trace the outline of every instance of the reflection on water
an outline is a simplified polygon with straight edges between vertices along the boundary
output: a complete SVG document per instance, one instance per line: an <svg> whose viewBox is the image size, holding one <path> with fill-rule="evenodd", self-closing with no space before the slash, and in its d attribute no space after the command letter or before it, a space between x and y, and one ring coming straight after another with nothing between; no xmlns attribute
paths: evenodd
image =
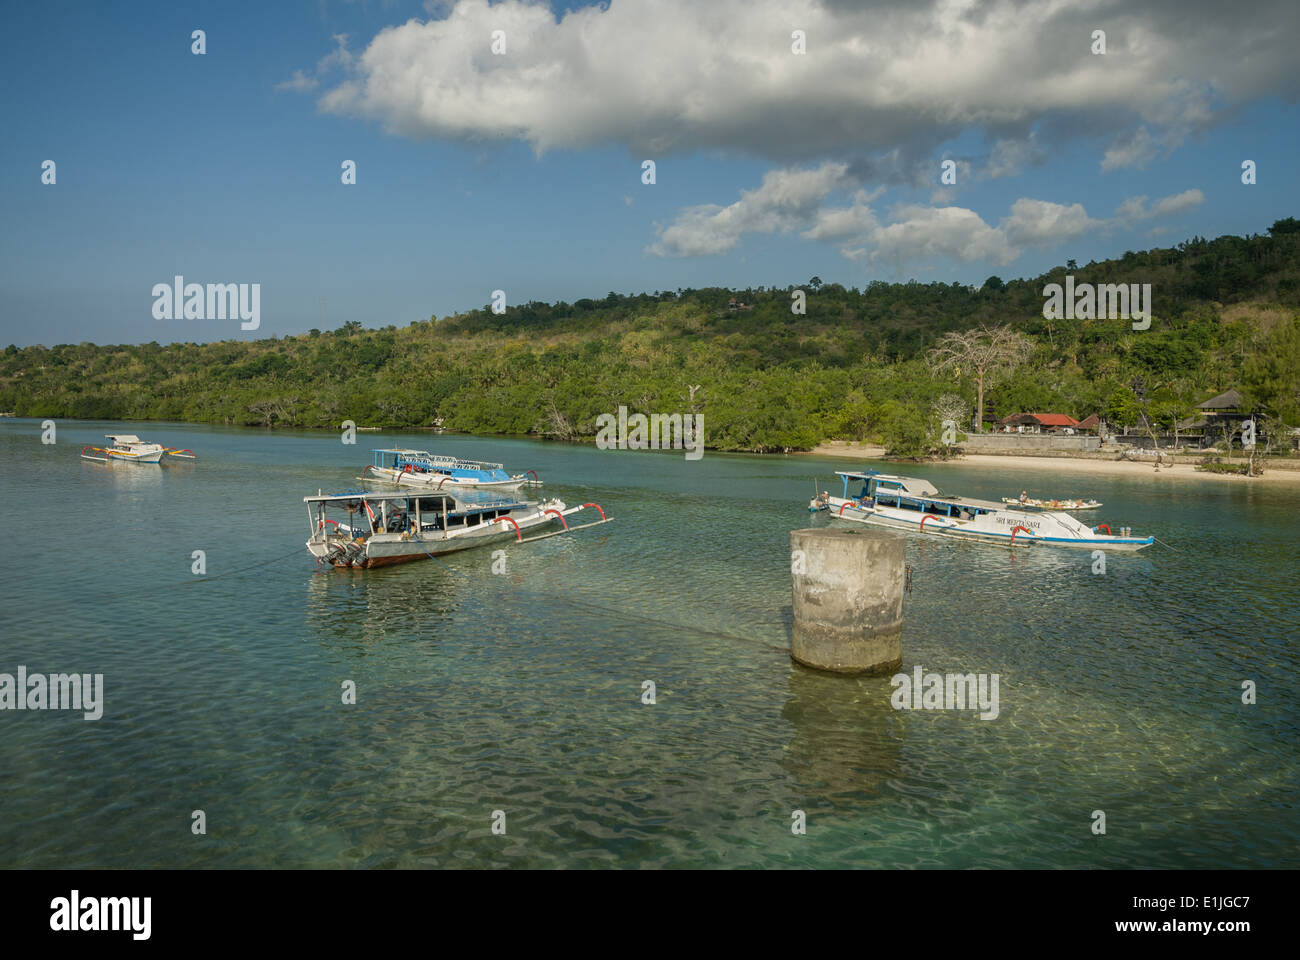
<svg viewBox="0 0 1300 960"><path fill-rule="evenodd" d="M882 798L888 782L903 778L900 758L905 737L906 715L893 710L889 703L890 683L886 677L842 677L810 670L795 664L788 675L789 696L780 715L792 725L793 732L782 764L804 794L819 797L842 814L850 813L864 803Z"/></svg>
<svg viewBox="0 0 1300 960"><path fill-rule="evenodd" d="M802 458L682 457L442 435L437 450L539 470L548 495L603 504L614 524L533 544L505 544L506 573L492 574L490 549L371 571L319 569L306 552L305 494L354 488L359 452L332 435L142 424L131 429L150 440L197 450L198 462L154 467L81 463L76 452L113 425L61 423L58 445L45 447L31 422L0 423L0 496L77 506L42 517L42 550L5 553L7 600L0 612L0 669L104 672L106 703L102 721L32 711L3 718L0 843L17 866L527 866L1276 867L1297 865L1295 684L1296 491L1226 483L1070 477L1059 483L957 464L913 468L941 488L984 499L1034 490L1097 497L1107 505L1087 519L1153 533L1172 546L1108 556L1105 575L1094 575L1089 550L1020 549L908 535L903 670L999 674L1000 717L889 708L890 679L824 676L789 661L789 529L829 522L805 511L811 479L844 465ZM210 835L196 844L186 818L197 807L208 811ZM431 446L429 436L381 435L372 445ZM1089 831L1091 810L1106 809L1110 831L1102 844ZM508 836L490 836L491 810L507 810ZM1259 683L1259 705L1240 704L1244 678ZM794 809L808 812L808 835L790 834ZM191 574L191 552L206 553L208 576ZM343 682L356 684L356 704L342 703ZM641 702L645 681L655 684L656 703Z"/></svg>

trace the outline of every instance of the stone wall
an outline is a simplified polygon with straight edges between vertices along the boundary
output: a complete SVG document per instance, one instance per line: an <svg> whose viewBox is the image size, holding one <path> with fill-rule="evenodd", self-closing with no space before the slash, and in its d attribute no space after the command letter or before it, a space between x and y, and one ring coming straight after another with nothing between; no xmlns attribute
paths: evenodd
<svg viewBox="0 0 1300 960"><path fill-rule="evenodd" d="M1021 434L1004 434L971 434L959 444L963 452L973 454L1002 454L1068 456L1072 453L1096 452L1102 448L1099 437L1084 435Z"/></svg>

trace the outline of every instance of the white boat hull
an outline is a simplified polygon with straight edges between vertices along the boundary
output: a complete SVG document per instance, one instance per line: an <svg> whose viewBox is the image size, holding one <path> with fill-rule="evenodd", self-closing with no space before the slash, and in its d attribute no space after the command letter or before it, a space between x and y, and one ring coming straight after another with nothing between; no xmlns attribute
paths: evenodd
<svg viewBox="0 0 1300 960"><path fill-rule="evenodd" d="M1125 537L1100 534L1062 512L1005 510L990 514L982 514L968 520L887 506L871 505L863 506L856 501L830 497L829 508L832 517L853 522L868 523L929 534L1014 545L1043 544L1066 548L1136 551L1152 544L1154 537Z"/></svg>
<svg viewBox="0 0 1300 960"><path fill-rule="evenodd" d="M159 464L165 451L160 447L155 451L146 451L140 452L122 451L111 449L105 449L107 459L146 464Z"/></svg>
<svg viewBox="0 0 1300 960"><path fill-rule="evenodd" d="M478 489L508 491L518 489L530 481L526 477L514 477L500 481L481 481L470 478L456 478L445 474L398 471L391 468L382 468L370 467L358 480L365 482L378 482L419 489L443 489L451 487L463 489Z"/></svg>
<svg viewBox="0 0 1300 960"><path fill-rule="evenodd" d="M510 513L507 518L472 525L433 530L384 533L354 537L351 531L327 528L316 532L306 545L312 556L336 566L370 568L429 558L502 541L519 541L526 531L560 526L559 533L569 529L562 518L583 510L586 506L567 508L560 499L538 503L533 509ZM550 535L541 534L527 539ZM601 523L608 522L602 515Z"/></svg>

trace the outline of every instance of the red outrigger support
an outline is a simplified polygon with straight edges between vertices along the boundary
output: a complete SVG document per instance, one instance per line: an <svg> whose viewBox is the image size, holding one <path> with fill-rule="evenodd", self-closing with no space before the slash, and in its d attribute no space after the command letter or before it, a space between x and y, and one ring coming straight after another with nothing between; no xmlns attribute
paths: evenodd
<svg viewBox="0 0 1300 960"><path fill-rule="evenodd" d="M1113 536L1111 529L1107 524L1097 524L1093 529L1094 533L1101 529L1105 529L1108 535Z"/></svg>
<svg viewBox="0 0 1300 960"><path fill-rule="evenodd" d="M493 522L508 522L513 525L516 531L516 536L517 542L521 542L523 540L521 530L517 522L512 518L507 516L503 516L495 519Z"/></svg>
<svg viewBox="0 0 1300 960"><path fill-rule="evenodd" d="M1020 530L1032 535L1032 531L1028 528L1022 525L1018 525L1012 529L1011 544L1014 545L1016 535Z"/></svg>

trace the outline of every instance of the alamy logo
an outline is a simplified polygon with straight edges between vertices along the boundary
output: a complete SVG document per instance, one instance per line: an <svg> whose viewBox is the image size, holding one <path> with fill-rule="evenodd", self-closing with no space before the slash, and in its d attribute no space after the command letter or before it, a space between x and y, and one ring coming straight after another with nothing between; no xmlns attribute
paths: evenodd
<svg viewBox="0 0 1300 960"><path fill-rule="evenodd" d="M1044 287L1042 295L1046 298L1042 314L1045 319L1132 319L1138 321L1131 326L1135 330L1144 330L1150 328L1151 308L1151 284L1104 284L1096 286L1090 283L1075 284L1073 275L1066 275L1064 286L1053 283Z"/></svg>
<svg viewBox="0 0 1300 960"><path fill-rule="evenodd" d="M649 417L639 413L629 416L626 406L619 405L618 414L599 414L596 419L596 445L598 449L686 449L686 460L699 460L703 454L703 414L653 414Z"/></svg>
<svg viewBox="0 0 1300 960"><path fill-rule="evenodd" d="M134 940L149 940L151 933L151 897L81 897L78 890L73 889L69 898L59 897L51 900L50 928L54 931L67 932L90 931L131 931Z"/></svg>
<svg viewBox="0 0 1300 960"><path fill-rule="evenodd" d="M172 284L158 283L153 286L151 294L154 298L153 317L160 320L184 319L189 320L221 320L240 318L242 330L257 330L260 326L260 283L241 283L211 284L185 283L183 276L176 275Z"/></svg>
<svg viewBox="0 0 1300 960"><path fill-rule="evenodd" d="M891 686L896 688L891 695L891 704L895 710L980 710L979 720L995 720L1000 713L999 696L999 674L954 674L924 673L922 665L916 665L912 675L898 674L891 678Z"/></svg>
<svg viewBox="0 0 1300 960"><path fill-rule="evenodd" d="M85 720L98 720L103 714L103 674L77 674L28 674L25 665L18 665L16 676L0 672L0 710L82 710Z"/></svg>

